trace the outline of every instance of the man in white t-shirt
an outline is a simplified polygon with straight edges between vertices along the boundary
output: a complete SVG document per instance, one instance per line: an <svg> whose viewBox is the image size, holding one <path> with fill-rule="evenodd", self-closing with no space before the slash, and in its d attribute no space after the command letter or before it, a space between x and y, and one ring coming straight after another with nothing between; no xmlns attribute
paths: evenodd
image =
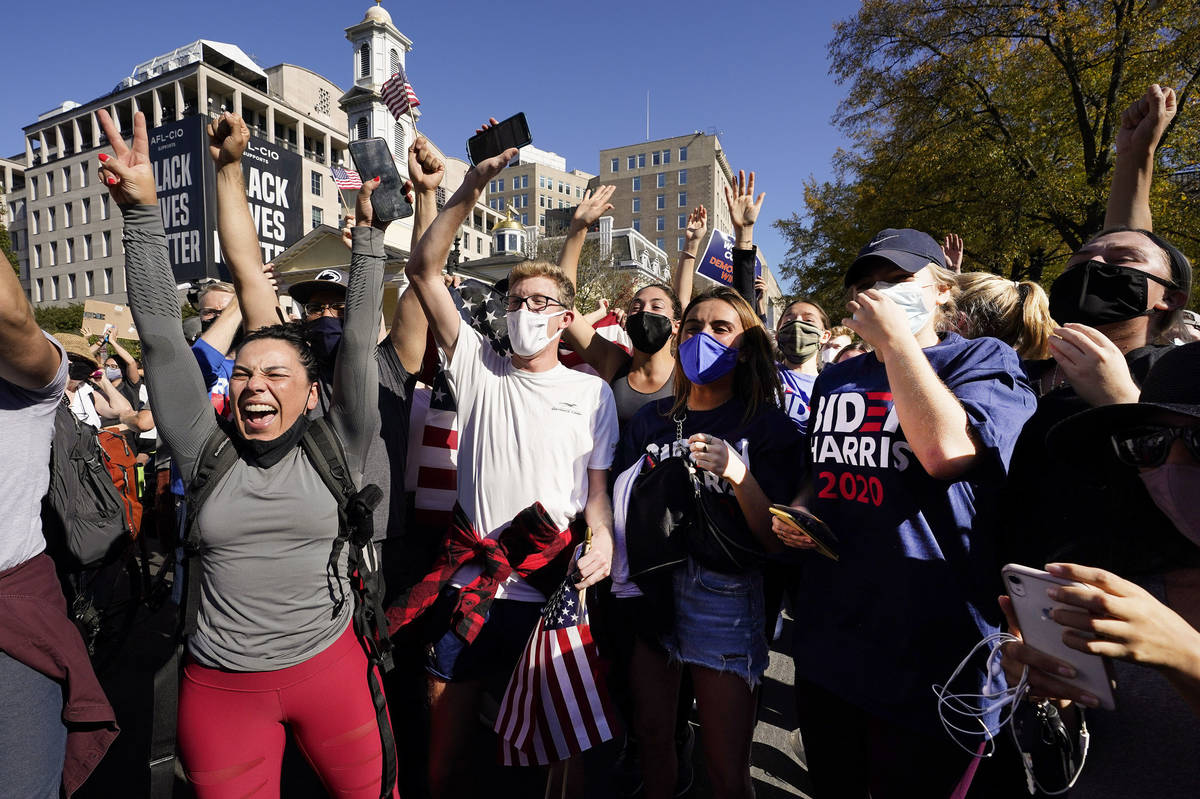
<svg viewBox="0 0 1200 799"><path fill-rule="evenodd" d="M606 481L617 439L616 407L609 386L597 377L567 369L558 360L557 339L573 318L574 286L556 266L541 262L523 262L511 271L506 305L512 357L502 357L459 315L441 274L454 237L489 182L518 154L514 148L473 168L414 249L406 271L429 320L459 410L458 503L480 537L496 538L519 512L539 502L559 530L581 512L593 535L590 548L577 564L582 588L607 577L612 558L611 507ZM430 786L433 798L464 793L478 769L471 766L490 760L492 752L470 753L483 688L503 690L547 597L515 574L501 585L478 636L469 644L449 630L436 644L429 664L431 709ZM461 587L479 575L482 566L471 563L455 572L451 585Z"/></svg>

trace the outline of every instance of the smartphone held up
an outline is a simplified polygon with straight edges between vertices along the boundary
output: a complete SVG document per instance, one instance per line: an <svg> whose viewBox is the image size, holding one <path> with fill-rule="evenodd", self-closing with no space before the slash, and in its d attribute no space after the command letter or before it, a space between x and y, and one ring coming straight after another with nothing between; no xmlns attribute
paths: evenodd
<svg viewBox="0 0 1200 799"><path fill-rule="evenodd" d="M532 137L524 113L519 112L513 116L487 128L471 137L467 142L467 152L471 163L476 166L483 161L498 155L511 148L519 148L532 143Z"/></svg>
<svg viewBox="0 0 1200 799"><path fill-rule="evenodd" d="M375 219L388 222L413 215L413 208L404 191L404 181L396 167L394 159L384 139L376 137L349 141L348 147L356 169L364 182L379 176L380 184L371 195L372 209ZM405 154L396 154L399 158Z"/></svg>

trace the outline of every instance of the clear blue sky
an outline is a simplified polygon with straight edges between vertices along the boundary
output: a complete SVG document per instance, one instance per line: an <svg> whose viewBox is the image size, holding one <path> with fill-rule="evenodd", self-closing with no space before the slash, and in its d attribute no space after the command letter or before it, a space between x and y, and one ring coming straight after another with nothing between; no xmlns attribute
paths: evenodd
<svg viewBox="0 0 1200 799"><path fill-rule="evenodd" d="M462 142L489 114L501 119L521 109L527 114L536 146L565 155L569 167L597 173L599 150L644 140L646 92L650 92L651 139L716 128L734 169L755 169L767 198L756 239L771 265L781 262L787 245L766 223L802 209L804 177L829 177L831 156L844 141L830 123L842 90L829 76L826 49L835 20L853 15L859 6L852 0L739 0L735 2L521 2L412 2L384 0L396 26L415 43L407 60L409 77L422 103L422 130L449 153L461 156ZM202 37L236 44L266 66L287 61L314 70L345 88L352 84L352 56L343 29L360 21L372 0L257 0L190 2L119 0L103 3L58 0L50 3L13 3L5 15L7 37L0 53L4 103L0 107L0 155L24 154L21 128L66 99L87 102L110 91L137 63Z"/></svg>

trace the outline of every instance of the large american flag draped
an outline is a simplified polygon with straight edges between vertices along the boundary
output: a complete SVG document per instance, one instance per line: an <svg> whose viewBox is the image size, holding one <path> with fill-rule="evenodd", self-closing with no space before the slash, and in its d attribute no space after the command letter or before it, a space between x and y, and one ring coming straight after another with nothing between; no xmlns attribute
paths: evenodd
<svg viewBox="0 0 1200 799"><path fill-rule="evenodd" d="M430 402L416 456L417 472L413 521L429 529L444 531L451 524L457 489L457 458L458 426L456 401L443 371L439 367L431 384ZM486 338L496 352L505 357L510 353L503 295L482 281L470 277L451 292L461 316Z"/></svg>
<svg viewBox="0 0 1200 799"><path fill-rule="evenodd" d="M354 190L362 188L362 183L360 175L357 171L340 166L331 166L331 175L336 186L340 189L349 189Z"/></svg>
<svg viewBox="0 0 1200 799"><path fill-rule="evenodd" d="M547 603L506 689L494 729L500 735L501 757L505 765L542 765L563 760L613 738L617 727L615 711L607 693L601 661L591 634L585 595L572 585L572 576L568 577ZM582 544L575 554L578 559Z"/></svg>
<svg viewBox="0 0 1200 799"><path fill-rule="evenodd" d="M420 103L413 90L402 67L398 67L398 71L387 81L382 85L381 92L384 101L395 119L399 120L405 113L409 113L411 109L417 107Z"/></svg>

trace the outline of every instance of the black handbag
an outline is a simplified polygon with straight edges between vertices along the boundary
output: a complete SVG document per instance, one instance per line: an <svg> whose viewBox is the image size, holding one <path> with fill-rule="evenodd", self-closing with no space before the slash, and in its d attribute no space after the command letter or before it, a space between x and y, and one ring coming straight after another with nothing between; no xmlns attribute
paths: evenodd
<svg viewBox="0 0 1200 799"><path fill-rule="evenodd" d="M631 579L641 587L643 581L656 575L660 570L684 562L689 556L705 567L722 573L735 574L761 568L768 556L754 538L739 508L735 504L731 509L718 498L703 490L694 466L685 457L672 457L657 461L647 456L641 472L635 479L631 491L626 520L626 542Z"/></svg>

